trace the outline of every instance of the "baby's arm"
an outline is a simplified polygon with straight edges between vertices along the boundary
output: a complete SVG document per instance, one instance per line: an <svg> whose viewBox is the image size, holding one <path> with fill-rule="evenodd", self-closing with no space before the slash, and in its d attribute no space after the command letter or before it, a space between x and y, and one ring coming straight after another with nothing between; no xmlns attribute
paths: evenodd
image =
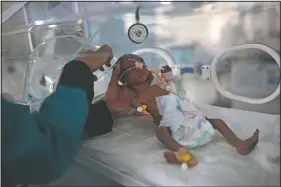
<svg viewBox="0 0 281 187"><path fill-rule="evenodd" d="M179 156L181 155L190 154L192 158L188 163L187 163L189 167L191 167L195 166L198 162L195 156L190 152L188 148L185 147L180 144L173 138L170 130L169 127L161 126L156 128L156 135L159 140L169 149L174 152L165 152L166 155L169 155L173 157L167 157L165 156L167 161L173 163L180 163ZM154 97L153 97L152 101L148 103L148 111L152 116L154 120L154 123L159 126L161 121L162 117L159 113L156 102L155 98L159 96L167 95L170 93L165 90L159 87L151 87L151 92ZM172 158L174 157L175 159Z"/></svg>
<svg viewBox="0 0 281 187"><path fill-rule="evenodd" d="M117 95L116 98L112 97L108 97L108 95L107 93L105 100L108 107L112 114L121 117L126 117L132 115L137 114L137 112L136 108L132 107L128 102L118 100L118 99Z"/></svg>
<svg viewBox="0 0 281 187"><path fill-rule="evenodd" d="M123 101L119 101L118 99L120 95L121 87L117 84L120 72L120 65L117 65L113 70L112 76L107 89L105 100L108 107L112 114L116 115L117 116L124 117L132 115L136 113L137 112L135 108L132 107L127 103Z"/></svg>
<svg viewBox="0 0 281 187"><path fill-rule="evenodd" d="M177 141L172 138L171 133L168 127L165 127L161 126L163 127L158 127L156 130L156 135L159 140L169 149L173 151L177 151L181 148L183 147L177 142Z"/></svg>
<svg viewBox="0 0 281 187"><path fill-rule="evenodd" d="M151 94L153 95L152 99L153 101L148 103L148 111L152 116L156 125L160 125L160 122L162 118L162 116L160 115L157 107L155 98L159 96L167 95L170 93L165 90L157 86L150 87L151 89ZM159 140L169 149L173 151L177 151L182 147L177 141L172 138L170 130L168 127L161 126L156 128L156 135Z"/></svg>
<svg viewBox="0 0 281 187"><path fill-rule="evenodd" d="M107 102L107 105L112 113L113 114L120 117L125 117L129 116L134 115L138 112L137 111L136 109L129 106L125 103L119 102L115 102L113 105L111 102Z"/></svg>
<svg viewBox="0 0 281 187"><path fill-rule="evenodd" d="M169 149L173 151L177 151L178 149L182 147L177 141L172 138L170 130L168 127L161 126L156 128L156 135L159 140ZM158 127L160 124L160 122L162 117L159 113L155 102L151 102L148 106L148 110L147 110L151 115L153 118L154 122ZM155 103L155 106L150 106L154 104L152 103Z"/></svg>
<svg viewBox="0 0 281 187"><path fill-rule="evenodd" d="M166 152L164 153L166 160L170 163L175 163L177 164L181 162L179 159L180 154L181 155L190 154L192 157L192 159L187 163L189 167L193 167L193 166L197 165L198 162L195 156L185 147L181 146L178 142L173 139L169 130L168 127L158 127L156 130L156 135L159 140L168 148L173 152ZM173 153L174 151L176 153Z"/></svg>

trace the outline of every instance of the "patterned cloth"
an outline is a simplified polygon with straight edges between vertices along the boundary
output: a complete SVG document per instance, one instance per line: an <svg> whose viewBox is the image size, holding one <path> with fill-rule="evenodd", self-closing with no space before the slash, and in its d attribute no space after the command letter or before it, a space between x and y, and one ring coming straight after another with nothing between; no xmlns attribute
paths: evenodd
<svg viewBox="0 0 281 187"><path fill-rule="evenodd" d="M170 93L169 95L157 97L156 101L159 112L163 117L160 123L159 127L163 126L167 127L171 130L172 136L177 142L184 146L188 148L195 148L206 144L213 140L215 135L215 131L209 121L207 121L202 113L197 109L195 107L191 102L182 99L176 95Z"/></svg>

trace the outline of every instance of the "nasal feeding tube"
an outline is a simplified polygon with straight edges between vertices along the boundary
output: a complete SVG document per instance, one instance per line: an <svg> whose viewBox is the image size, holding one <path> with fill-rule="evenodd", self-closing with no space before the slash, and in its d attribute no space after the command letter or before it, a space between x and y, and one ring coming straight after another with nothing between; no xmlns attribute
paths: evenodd
<svg viewBox="0 0 281 187"><path fill-rule="evenodd" d="M165 85L164 89L168 91L170 93L178 96L182 99L184 99L184 98L176 93L177 92L172 91L170 87L166 81L156 72L152 69L150 68L146 65L145 67L155 75L156 75L157 78ZM122 77L129 71L133 69L137 69L136 67L133 67L129 68L121 74L118 80L117 80L118 85L123 85L123 83L121 81ZM117 62L114 67L118 65L121 62ZM135 61L137 62L136 59ZM105 73L106 74L108 71Z"/></svg>

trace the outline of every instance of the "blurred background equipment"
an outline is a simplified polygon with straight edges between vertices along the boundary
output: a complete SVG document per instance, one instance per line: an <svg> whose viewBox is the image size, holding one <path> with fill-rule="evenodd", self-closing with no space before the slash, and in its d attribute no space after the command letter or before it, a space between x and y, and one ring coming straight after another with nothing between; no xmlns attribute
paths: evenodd
<svg viewBox="0 0 281 187"><path fill-rule="evenodd" d="M143 24L139 22L140 18L140 5L136 7L135 15L136 23L130 26L128 30L128 36L131 41L136 44L139 44L145 41L148 36L148 31L147 27Z"/></svg>

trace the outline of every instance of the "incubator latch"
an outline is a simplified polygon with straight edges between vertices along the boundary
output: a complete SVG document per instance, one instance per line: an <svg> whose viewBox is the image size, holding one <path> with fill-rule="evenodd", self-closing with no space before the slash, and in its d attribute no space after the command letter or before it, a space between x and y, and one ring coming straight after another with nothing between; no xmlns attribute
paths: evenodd
<svg viewBox="0 0 281 187"><path fill-rule="evenodd" d="M202 65L201 68L201 78L204 80L210 80L211 76L210 69L210 65Z"/></svg>

